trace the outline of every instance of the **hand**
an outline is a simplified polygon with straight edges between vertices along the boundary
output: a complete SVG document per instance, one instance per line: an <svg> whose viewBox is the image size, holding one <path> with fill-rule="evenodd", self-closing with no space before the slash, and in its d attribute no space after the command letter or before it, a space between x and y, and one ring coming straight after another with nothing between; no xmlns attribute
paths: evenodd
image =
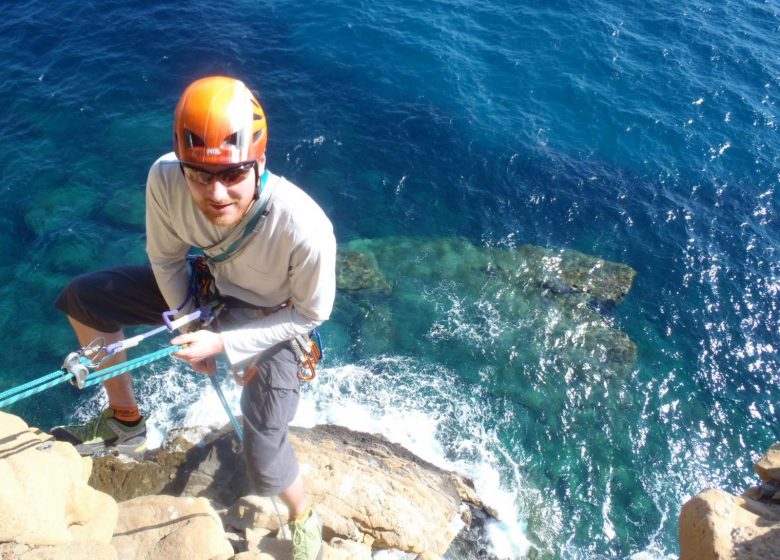
<svg viewBox="0 0 780 560"><path fill-rule="evenodd" d="M213 374L216 372L216 362L214 356L225 351L221 335L207 330L200 330L195 332L182 334L174 338L170 341L172 345L180 345L184 347L172 355L189 363L195 371Z"/></svg>

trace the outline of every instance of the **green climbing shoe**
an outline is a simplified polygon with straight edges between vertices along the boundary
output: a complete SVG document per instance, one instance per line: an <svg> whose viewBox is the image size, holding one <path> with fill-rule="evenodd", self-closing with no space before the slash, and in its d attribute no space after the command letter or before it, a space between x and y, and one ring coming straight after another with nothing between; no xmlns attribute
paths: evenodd
<svg viewBox="0 0 780 560"><path fill-rule="evenodd" d="M146 450L146 425L143 417L136 426L127 426L114 418L114 412L113 408L107 408L97 417L82 425L58 426L52 429L50 433L55 439L71 443L81 455L91 455L103 451L117 451L125 453L138 453Z"/></svg>
<svg viewBox="0 0 780 560"><path fill-rule="evenodd" d="M309 515L302 521L290 520L289 527L292 535L293 553L293 560L322 560L323 552L321 533L321 524L316 514L310 510Z"/></svg>

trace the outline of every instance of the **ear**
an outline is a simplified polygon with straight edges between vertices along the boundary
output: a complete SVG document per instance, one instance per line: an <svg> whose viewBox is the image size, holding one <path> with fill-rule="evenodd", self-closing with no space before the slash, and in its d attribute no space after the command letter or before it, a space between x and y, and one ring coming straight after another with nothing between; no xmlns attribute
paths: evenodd
<svg viewBox="0 0 780 560"><path fill-rule="evenodd" d="M257 158L258 166L258 171L259 175L262 175L265 171L266 158L265 151L261 156Z"/></svg>

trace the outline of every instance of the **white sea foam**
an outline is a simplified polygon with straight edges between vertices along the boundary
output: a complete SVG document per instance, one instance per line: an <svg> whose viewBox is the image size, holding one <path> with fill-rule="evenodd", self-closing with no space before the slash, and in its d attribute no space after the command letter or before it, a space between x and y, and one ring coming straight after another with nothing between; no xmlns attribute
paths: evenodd
<svg viewBox="0 0 780 560"><path fill-rule="evenodd" d="M471 396L455 394L457 390L445 375L437 376L424 372L424 367L407 358L384 356L365 364L341 366L324 370L320 379L309 387L305 392L295 424L310 426L317 423L339 424L356 430L382 434L391 441L401 444L422 458L442 468L459 472L472 479L481 498L499 514L501 521L489 522L487 528L494 554L502 558L521 558L529 552L530 544L525 535L525 523L518 507L518 481L514 477L508 486L502 475L494 448L501 445L480 423L483 419ZM456 429L442 430L445 425Z"/></svg>
<svg viewBox="0 0 780 560"><path fill-rule="evenodd" d="M628 558L631 560L674 560L678 557L676 555L667 553L664 549L654 545L653 545L644 550L633 554Z"/></svg>

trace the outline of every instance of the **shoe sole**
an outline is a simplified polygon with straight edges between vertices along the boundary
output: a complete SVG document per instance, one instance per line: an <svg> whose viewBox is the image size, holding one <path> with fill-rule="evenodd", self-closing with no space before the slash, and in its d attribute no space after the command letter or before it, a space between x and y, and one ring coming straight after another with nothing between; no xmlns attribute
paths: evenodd
<svg viewBox="0 0 780 560"><path fill-rule="evenodd" d="M116 443L117 439L90 443L79 442L75 437L66 430L59 427L54 427L50 433L56 440L69 443L75 447L79 454L83 456L92 455L103 452L119 452L127 454L135 454L143 452L147 449L147 441L145 435L142 440L140 437L131 438L120 443Z"/></svg>
<svg viewBox="0 0 780 560"><path fill-rule="evenodd" d="M102 442L98 443L82 443L74 446L81 456L93 455L104 452L109 453L116 452L126 454L136 454L141 453L147 449L147 443L145 439L143 442L111 444L107 444Z"/></svg>

